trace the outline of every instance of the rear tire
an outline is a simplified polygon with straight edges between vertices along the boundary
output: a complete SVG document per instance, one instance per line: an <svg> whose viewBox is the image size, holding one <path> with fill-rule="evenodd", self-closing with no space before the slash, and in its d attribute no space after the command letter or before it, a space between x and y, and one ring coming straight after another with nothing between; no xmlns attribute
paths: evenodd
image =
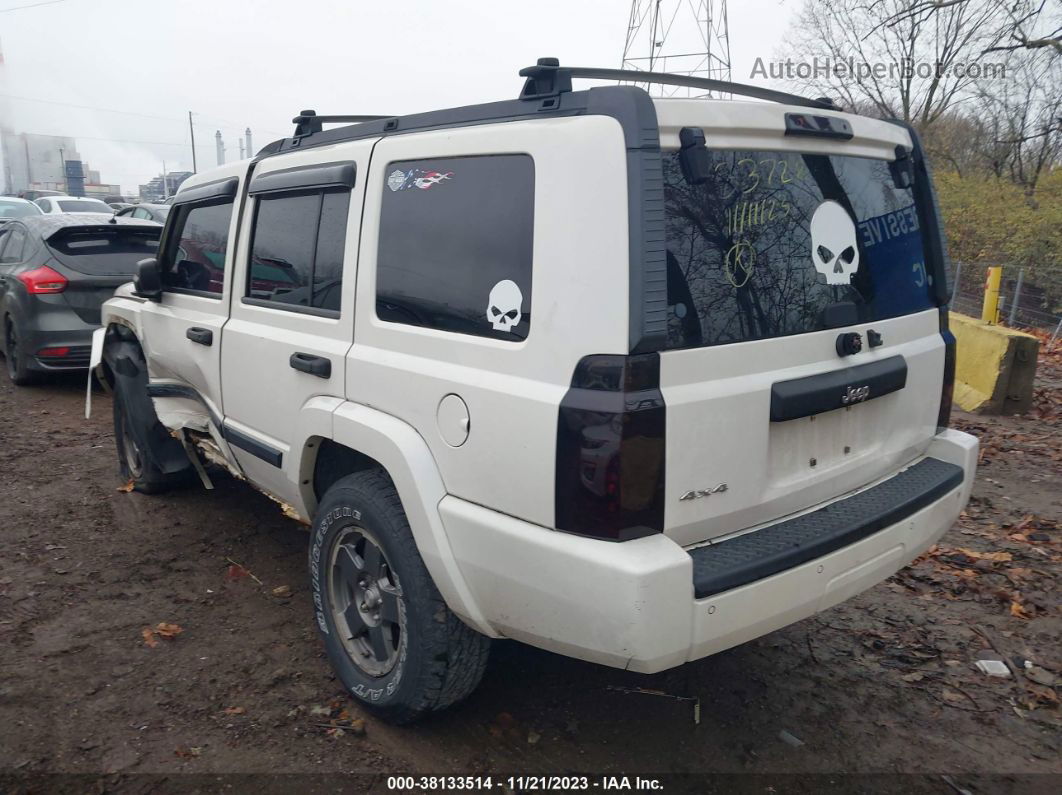
<svg viewBox="0 0 1062 795"><path fill-rule="evenodd" d="M317 627L333 667L345 687L371 712L394 724L410 723L431 711L440 710L466 698L477 687L485 668L490 646L489 639L468 627L449 610L422 561L394 486L385 472L377 469L356 472L337 481L324 495L314 520L310 553L310 571Z"/></svg>
<svg viewBox="0 0 1062 795"><path fill-rule="evenodd" d="M6 316L4 323L4 351L9 378L17 386L28 385L39 381L39 374L27 369L27 356L21 345L21 333L16 321L12 316Z"/></svg>

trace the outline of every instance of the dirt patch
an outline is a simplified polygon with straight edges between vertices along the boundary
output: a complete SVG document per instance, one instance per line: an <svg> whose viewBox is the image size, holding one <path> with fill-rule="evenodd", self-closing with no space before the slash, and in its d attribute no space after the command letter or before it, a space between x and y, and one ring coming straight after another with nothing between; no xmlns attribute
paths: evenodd
<svg viewBox="0 0 1062 795"><path fill-rule="evenodd" d="M214 492L197 487L157 498L119 492L107 397L97 394L94 419L83 420L83 379L77 378L33 388L0 387L0 767L16 774L75 773L99 777L105 790L137 789L141 774L374 773L378 792L387 773L757 773L764 787L791 773L934 773L925 791L950 791L941 774L960 784L976 773L1060 773L1058 570L1062 508L1062 446L1056 419L992 419L957 414L955 424L980 436L985 444L971 507L938 547L893 579L832 610L727 652L664 674L643 676L586 664L510 642L496 644L484 683L466 704L410 728L396 729L362 714L337 685L314 633L306 572L306 532L244 483L219 477ZM979 656L1005 656L1019 677L993 679L975 669ZM690 699L700 699L701 721L695 725ZM992 789L1012 789L1015 782L999 778ZM1035 682L1023 665L1035 662ZM636 691L657 690L679 699Z"/></svg>

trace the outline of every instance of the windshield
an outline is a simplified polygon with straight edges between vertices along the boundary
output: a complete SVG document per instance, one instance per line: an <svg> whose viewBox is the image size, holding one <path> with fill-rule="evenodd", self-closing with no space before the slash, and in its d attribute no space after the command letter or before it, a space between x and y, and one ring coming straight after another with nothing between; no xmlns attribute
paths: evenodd
<svg viewBox="0 0 1062 795"><path fill-rule="evenodd" d="M75 228L67 233L52 237L47 244L60 263L81 273L96 275L133 275L138 261L156 254L160 230L154 226L134 229L117 227L112 230L100 231L95 229L79 233Z"/></svg>
<svg viewBox="0 0 1062 795"><path fill-rule="evenodd" d="M101 213L112 214L113 210L106 204L100 200L86 199L78 199L74 200L62 200L56 201L63 212L73 213L78 212Z"/></svg>
<svg viewBox="0 0 1062 795"><path fill-rule="evenodd" d="M41 214L43 212L34 204L26 202L13 202L0 200L0 219L9 219Z"/></svg>
<svg viewBox="0 0 1062 795"><path fill-rule="evenodd" d="M924 310L934 305L924 259L921 231L912 190L896 187L887 161L856 157L709 149L710 175L706 183L692 186L684 180L677 151L664 154L669 313L668 348L707 346L805 333L826 328L822 310L840 302L852 302L859 322L868 322Z"/></svg>

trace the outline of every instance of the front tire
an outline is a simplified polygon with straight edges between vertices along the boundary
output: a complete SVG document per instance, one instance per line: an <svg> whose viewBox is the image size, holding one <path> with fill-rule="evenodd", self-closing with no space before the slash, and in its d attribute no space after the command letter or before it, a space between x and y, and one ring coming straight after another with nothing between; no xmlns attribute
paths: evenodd
<svg viewBox="0 0 1062 795"><path fill-rule="evenodd" d="M322 498L314 523L310 551L310 573L318 629L333 667L345 687L372 713L392 723L410 723L430 711L443 709L467 697L482 678L489 651L489 639L468 627L447 608L421 559L393 483L383 471L376 469L354 473L337 481Z"/></svg>

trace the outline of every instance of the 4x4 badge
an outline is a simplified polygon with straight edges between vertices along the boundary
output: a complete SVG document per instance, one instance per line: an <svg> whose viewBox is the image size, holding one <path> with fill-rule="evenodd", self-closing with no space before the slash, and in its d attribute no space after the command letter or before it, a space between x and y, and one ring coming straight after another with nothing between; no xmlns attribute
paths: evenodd
<svg viewBox="0 0 1062 795"><path fill-rule="evenodd" d="M685 493L680 497L680 501L687 501L710 496L713 494L726 492L729 486L725 483L721 483L712 488L701 490L692 490Z"/></svg>

